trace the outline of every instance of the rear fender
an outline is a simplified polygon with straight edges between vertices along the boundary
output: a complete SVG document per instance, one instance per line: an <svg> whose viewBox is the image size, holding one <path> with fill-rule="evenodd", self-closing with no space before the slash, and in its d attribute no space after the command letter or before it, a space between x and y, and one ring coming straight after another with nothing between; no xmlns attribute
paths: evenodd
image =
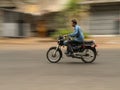
<svg viewBox="0 0 120 90"><path fill-rule="evenodd" d="M85 46L85 48L91 49L95 52L96 56L98 54L96 49L94 45L94 47L89 46Z"/></svg>

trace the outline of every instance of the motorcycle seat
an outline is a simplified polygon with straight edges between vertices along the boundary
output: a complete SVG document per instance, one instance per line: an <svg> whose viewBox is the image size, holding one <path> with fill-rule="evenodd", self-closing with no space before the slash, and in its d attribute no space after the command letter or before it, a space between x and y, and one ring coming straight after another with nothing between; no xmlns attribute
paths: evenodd
<svg viewBox="0 0 120 90"><path fill-rule="evenodd" d="M84 41L84 44L93 44L94 43L93 39L92 41Z"/></svg>

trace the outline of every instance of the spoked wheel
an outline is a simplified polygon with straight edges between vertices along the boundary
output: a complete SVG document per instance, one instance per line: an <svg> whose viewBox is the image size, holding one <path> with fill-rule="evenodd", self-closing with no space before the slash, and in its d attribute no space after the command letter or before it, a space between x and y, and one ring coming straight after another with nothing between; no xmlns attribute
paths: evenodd
<svg viewBox="0 0 120 90"><path fill-rule="evenodd" d="M47 51L47 55L46 55L48 60L52 63L56 63L59 62L60 58L61 60L62 54L62 53L60 49L57 49L56 51L56 47L52 47Z"/></svg>
<svg viewBox="0 0 120 90"><path fill-rule="evenodd" d="M82 61L86 63L92 63L96 58L96 51L95 50L91 48L88 48L83 51L84 55L82 57Z"/></svg>

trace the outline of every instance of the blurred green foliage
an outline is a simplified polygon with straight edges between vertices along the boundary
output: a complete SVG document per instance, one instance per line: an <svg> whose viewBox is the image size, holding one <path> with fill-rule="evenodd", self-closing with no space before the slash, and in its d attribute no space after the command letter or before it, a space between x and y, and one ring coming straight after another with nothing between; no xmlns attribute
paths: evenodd
<svg viewBox="0 0 120 90"><path fill-rule="evenodd" d="M71 25L71 20L73 19L77 19L79 23L80 21L83 17L87 15L87 13L85 12L83 12L89 8L85 6L81 6L81 5L77 3L81 3L80 2L85 0L70 0L68 4L67 3L67 8L66 8L62 11L57 14L55 18L57 25L58 23L56 30L57 31L50 36L56 39L59 35L63 35L68 34L74 32L72 31L71 30L72 26ZM89 36L89 34L83 30L85 38L88 38ZM59 29L59 28L63 28L64 29Z"/></svg>
<svg viewBox="0 0 120 90"><path fill-rule="evenodd" d="M86 32L84 32L84 37L85 39L89 38L89 34Z"/></svg>
<svg viewBox="0 0 120 90"><path fill-rule="evenodd" d="M58 13L55 17L55 21L57 24L57 28L56 29L60 28L64 28L71 29L71 20L73 19L77 19L79 25L80 23L80 21L85 17L87 17L88 13L87 12L88 8L85 4L84 6L77 3L81 3L80 2L85 0L70 0L69 3L68 3L66 8L62 11Z"/></svg>
<svg viewBox="0 0 120 90"><path fill-rule="evenodd" d="M53 33L51 35L52 38L57 39L58 36L66 35L72 33L72 31L70 30L64 29L61 29L57 30Z"/></svg>
<svg viewBox="0 0 120 90"><path fill-rule="evenodd" d="M68 6L67 10L73 10L74 9L75 10L77 5L76 4L78 0L70 0L67 6Z"/></svg>
<svg viewBox="0 0 120 90"><path fill-rule="evenodd" d="M71 30L64 29L61 29L57 30L53 33L51 35L52 38L57 39L59 35L60 36L67 35L71 33L73 33L73 31ZM87 38L89 37L89 34L85 32L84 33L84 37Z"/></svg>

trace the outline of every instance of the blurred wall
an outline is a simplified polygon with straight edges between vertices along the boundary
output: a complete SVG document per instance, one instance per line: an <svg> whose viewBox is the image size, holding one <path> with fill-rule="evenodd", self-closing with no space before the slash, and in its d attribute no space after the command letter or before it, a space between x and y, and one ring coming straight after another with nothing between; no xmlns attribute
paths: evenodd
<svg viewBox="0 0 120 90"><path fill-rule="evenodd" d="M90 11L89 9L90 14L89 18L88 22L89 20L88 30L89 28L88 32L89 30L90 34L101 35L109 35L116 34L114 35L120 34L120 3L113 3L109 4L110 3L106 4L96 4L90 5Z"/></svg>
<svg viewBox="0 0 120 90"><path fill-rule="evenodd" d="M30 35L31 28L30 27L30 22L28 22L28 15L23 13L13 11L4 9L2 9L3 15L2 19L3 17L2 30L1 28L2 34L1 32L2 35L0 36L9 37L29 37Z"/></svg>
<svg viewBox="0 0 120 90"><path fill-rule="evenodd" d="M2 24L3 20L2 11L0 9L0 37L2 34Z"/></svg>

